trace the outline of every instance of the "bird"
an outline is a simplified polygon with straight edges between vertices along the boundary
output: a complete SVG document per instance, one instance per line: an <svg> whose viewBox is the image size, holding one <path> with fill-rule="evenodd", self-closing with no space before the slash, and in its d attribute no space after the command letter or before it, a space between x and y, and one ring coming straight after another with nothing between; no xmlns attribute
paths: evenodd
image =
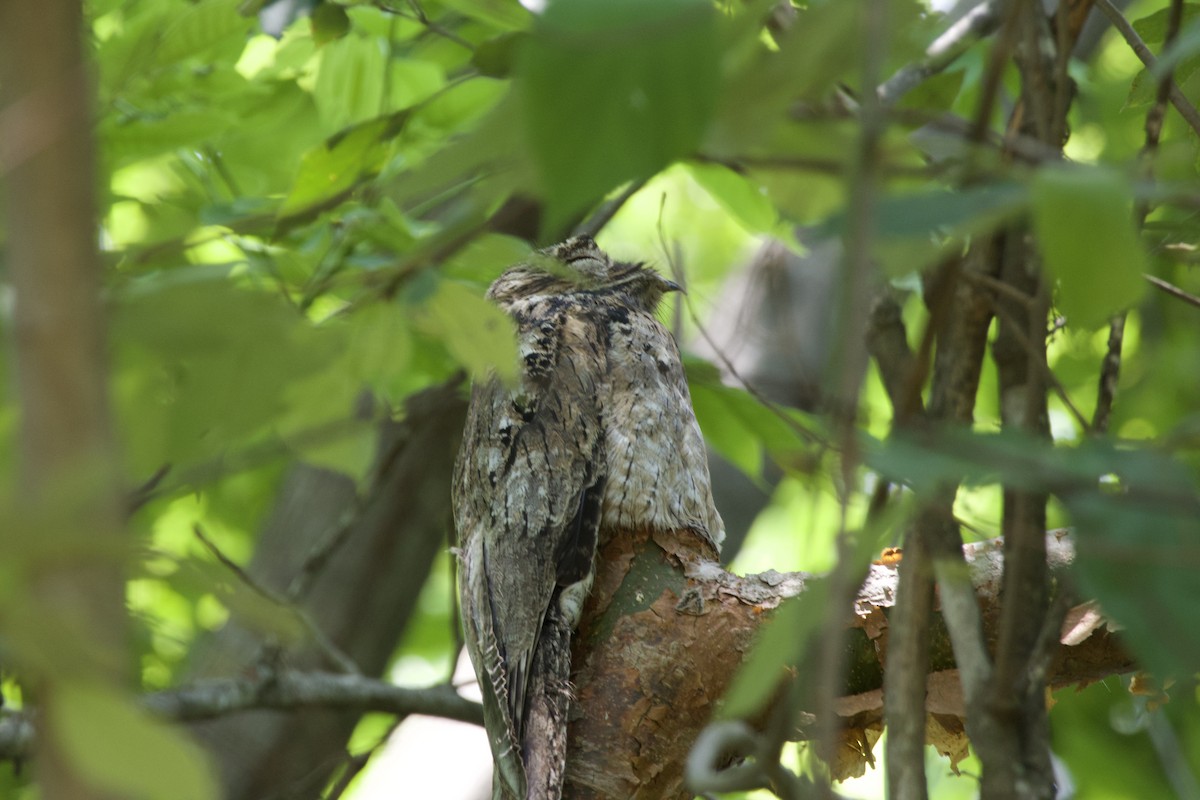
<svg viewBox="0 0 1200 800"><path fill-rule="evenodd" d="M567 718L571 703L570 642L592 582L597 548L619 530L691 530L718 551L725 530L713 502L705 448L676 341L655 315L662 297L681 288L644 263L615 261L588 236L578 236L539 251L502 272L485 295L516 322L520 380L507 383L493 375L474 384L451 491L457 540L459 594L465 643L481 687L485 726L494 760L493 800L558 800L566 772Z"/></svg>

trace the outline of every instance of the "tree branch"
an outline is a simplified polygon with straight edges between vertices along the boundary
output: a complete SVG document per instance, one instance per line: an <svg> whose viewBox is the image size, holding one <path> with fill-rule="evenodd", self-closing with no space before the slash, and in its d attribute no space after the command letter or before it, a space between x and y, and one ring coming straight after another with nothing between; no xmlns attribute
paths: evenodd
<svg viewBox="0 0 1200 800"><path fill-rule="evenodd" d="M802 595L813 575L770 572L739 578L703 558L692 534L637 532L615 538L604 545L596 582L575 647L578 718L571 725L568 798L643 798L684 797L683 768L691 749L762 628L784 600ZM142 702L147 711L181 722L214 719L261 709L288 711L314 708L439 716L479 725L481 708L446 685L417 689L400 687L368 677L316 671L289 670L240 678L201 679L179 688L147 695ZM853 665L834 708L842 731L835 778L862 773L883 724L883 676L888 663L890 619L896 594L897 568L891 563L873 565L857 596L847 638L848 663ZM1134 668L1092 602L1073 606L1051 652L1046 677L1051 688L1084 683ZM960 723L966 712L948 634L939 620L930 625L930 679L924 708L938 748L955 760L966 754L967 742ZM1003 567L1002 542L993 539L962 548L990 644L995 642ZM26 711L0 714L0 758L16 759L29 755L35 734L36 714ZM1045 536L1051 572L1062 575L1075 558L1072 540L1064 530ZM810 721L791 735L809 738L819 729Z"/></svg>
<svg viewBox="0 0 1200 800"><path fill-rule="evenodd" d="M689 532L655 533L623 532L601 548L596 581L573 652L578 717L570 726L567 799L691 797L683 779L689 752L774 609L786 599L802 595L813 576L800 573L736 576L705 560ZM862 773L883 725L883 675L888 667L890 618L896 594L896 566L874 564L855 602L855 615L847 635L847 682L835 706L841 725L841 743L835 763L835 778ZM1051 688L1082 683L1132 669L1133 663L1099 617L1076 613L1053 649L1046 677ZM931 741L955 761L966 755L967 741L961 722L967 713L945 624L935 614L929 627L930 679L925 701L926 726L938 735ZM997 640L1003 560L1001 541L993 540L963 547L983 621L983 635L992 646ZM1075 558L1071 538L1062 530L1045 537L1051 570L1061 576ZM820 728L814 719L794 731L796 737L812 738ZM734 782L755 778L747 773Z"/></svg>
<svg viewBox="0 0 1200 800"><path fill-rule="evenodd" d="M328 708L391 713L400 716L423 714L482 725L482 711L479 703L463 698L449 684L419 689L401 687L363 676L322 672L285 671L278 673L265 673L257 677L202 679L181 688L149 694L142 699L142 705L148 711L174 721L207 720L256 709L293 710L303 708ZM35 718L31 713L13 712L0 717L0 758L22 758L29 753L34 736Z"/></svg>

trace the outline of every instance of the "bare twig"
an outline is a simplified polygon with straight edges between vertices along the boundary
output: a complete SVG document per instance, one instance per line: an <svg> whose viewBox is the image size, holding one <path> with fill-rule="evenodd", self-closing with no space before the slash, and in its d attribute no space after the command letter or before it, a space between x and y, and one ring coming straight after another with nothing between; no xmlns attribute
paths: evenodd
<svg viewBox="0 0 1200 800"><path fill-rule="evenodd" d="M1194 306L1200 307L1200 298L1189 293L1177 286L1152 275L1144 274L1143 277L1154 286L1160 290L1174 297Z"/></svg>
<svg viewBox="0 0 1200 800"><path fill-rule="evenodd" d="M1126 319L1126 315L1123 311L1111 320L1106 352L1102 363L1098 379L1097 403L1092 417L1091 432L1101 434L1107 431L1115 398L1121 365L1123 337Z"/></svg>
<svg viewBox="0 0 1200 800"><path fill-rule="evenodd" d="M594 237L600 232L633 195L642 189L647 181L638 180L632 182L622 190L619 194L604 202L586 219L577 226L572 232L573 236L587 235Z"/></svg>
<svg viewBox="0 0 1200 800"><path fill-rule="evenodd" d="M1097 400L1092 423L1094 432L1107 432L1117 389L1122 359L1123 338L1127 313L1123 311L1112 318L1105 357L1102 363L1098 379ZM1168 70L1159 81L1155 101L1147 114L1145 124L1145 141L1140 155L1144 179L1153 180L1153 162L1158 149L1173 81L1173 70ZM1164 48L1169 47L1178 35L1182 20L1183 5L1182 0L1172 0L1164 40ZM1150 201L1143 199L1138 201L1135 211L1135 221L1138 227L1144 230L1147 217L1151 209Z"/></svg>
<svg viewBox="0 0 1200 800"><path fill-rule="evenodd" d="M255 677L200 680L180 688L149 694L142 698L142 706L148 711L173 721L205 720L256 709L292 710L302 708L353 708L401 715L423 714L475 724L482 724L482 710L480 705L459 695L450 687L442 685L419 689L402 687L362 676L317 672L282 671ZM0 758L19 758L29 753L38 719L30 711L0 716Z"/></svg>
<svg viewBox="0 0 1200 800"><path fill-rule="evenodd" d="M1157 65L1157 60L1129 22L1110 0L1095 0L1095 5L1107 16L1148 70L1154 71ZM1194 131L1200 135L1200 114L1172 80L1167 94L1171 103Z"/></svg>
<svg viewBox="0 0 1200 800"><path fill-rule="evenodd" d="M902 96L925 80L943 71L957 60L972 45L996 29L999 18L997 0L984 0L956 21L927 48L924 58L917 62L904 66L878 88L877 92L880 103L886 106L897 102Z"/></svg>
<svg viewBox="0 0 1200 800"><path fill-rule="evenodd" d="M223 553L220 549L205 533L201 525L197 522L193 527L194 534L218 561L235 575L240 582L265 599L292 614L306 630L323 653L346 674L359 675L360 671L352 659L336 646L304 610L294 605L286 598L260 584L239 565Z"/></svg>
<svg viewBox="0 0 1200 800"><path fill-rule="evenodd" d="M1011 333L1013 338L1031 358L1031 362L1047 383L1059 398L1080 427L1083 432L1087 433L1091 431L1091 424L1074 403L1071 399L1065 387L1046 362L1044 357L1040 358L1033 357L1038 353L1036 344L1027 334L1014 324ZM1011 313L1000 304L995 304L996 317L1015 323Z"/></svg>
<svg viewBox="0 0 1200 800"><path fill-rule="evenodd" d="M404 719L401 715L390 725L385 733L377 740L375 744L362 753L347 756L344 770L335 783L324 796L322 800L339 800L350 786L354 779L359 775L379 749L385 745Z"/></svg>

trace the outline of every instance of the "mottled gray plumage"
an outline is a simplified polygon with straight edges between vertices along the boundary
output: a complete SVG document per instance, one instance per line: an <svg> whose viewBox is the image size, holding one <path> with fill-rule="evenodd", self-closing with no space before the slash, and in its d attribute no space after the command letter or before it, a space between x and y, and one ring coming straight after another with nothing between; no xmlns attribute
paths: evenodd
<svg viewBox="0 0 1200 800"><path fill-rule="evenodd" d="M508 387L493 379L475 386L453 485L455 521L459 537L459 582L467 645L481 685L486 725L496 764L494 797L551 800L560 797L565 765L571 635L591 583L597 542L610 530L689 528L718 546L725 532L712 502L705 451L674 339L654 316L663 293L679 288L642 264L614 262L587 237L578 237L540 252L529 261L507 269L492 285L487 295L516 320L523 368L519 385Z"/></svg>

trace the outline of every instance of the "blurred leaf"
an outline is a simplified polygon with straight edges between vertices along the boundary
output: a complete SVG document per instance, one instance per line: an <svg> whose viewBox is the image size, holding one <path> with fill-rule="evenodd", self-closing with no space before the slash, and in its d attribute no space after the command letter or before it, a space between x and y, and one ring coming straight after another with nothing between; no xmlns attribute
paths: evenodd
<svg viewBox="0 0 1200 800"><path fill-rule="evenodd" d="M441 4L471 18L503 30L523 29L527 27L533 15L519 3L508 0L442 0Z"/></svg>
<svg viewBox="0 0 1200 800"><path fill-rule="evenodd" d="M241 16L238 11L239 0L202 0L196 3L184 6L184 10L176 15L163 32L161 39L153 52L155 63L161 66L174 63L190 57L202 55L209 48L235 36L244 36L252 27L254 21Z"/></svg>
<svg viewBox="0 0 1200 800"><path fill-rule="evenodd" d="M179 730L151 717L133 705L131 700L100 684L77 681L59 685L53 695L49 710L53 731L74 766L85 779L104 794L146 800L216 800L220 795L217 781L203 751Z"/></svg>
<svg viewBox="0 0 1200 800"><path fill-rule="evenodd" d="M508 78L514 69L520 46L524 44L528 38L528 34L522 31L514 31L505 33L482 42L477 46L472 57L472 63L484 76L496 78Z"/></svg>
<svg viewBox="0 0 1200 800"><path fill-rule="evenodd" d="M138 474L149 473L164 463L185 462L223 452L237 440L277 418L283 408L283 394L291 382L322 367L336 354L336 342L275 296L234 287L227 280L205 276L192 280L142 286L122 297L114 315L113 338L119 354L118 405L129 452Z"/></svg>
<svg viewBox="0 0 1200 800"><path fill-rule="evenodd" d="M114 166L159 155L180 147L201 145L224 133L238 122L233 116L214 109L182 109L166 116L134 118L117 122L110 121L99 131Z"/></svg>
<svg viewBox="0 0 1200 800"><path fill-rule="evenodd" d="M1159 81L1158 71L1153 75L1147 69L1142 69L1135 76L1131 84L1129 92L1125 105L1126 109L1147 105L1156 101ZM1194 54L1187 57L1181 58L1173 70L1172 77L1176 84L1182 85L1192 77L1200 67L1200 54Z"/></svg>
<svg viewBox="0 0 1200 800"><path fill-rule="evenodd" d="M1151 452L1111 451L1112 471L1094 491L1071 492L1062 497L1077 527L1078 554L1073 571L1085 596L1097 598L1104 612L1122 625L1122 637L1129 642L1144 668L1161 677L1192 675L1200 661L1200 632L1194 624L1195 609L1200 608L1200 581L1195 577L1200 564L1200 501L1194 477L1171 459Z"/></svg>
<svg viewBox="0 0 1200 800"><path fill-rule="evenodd" d="M440 281L434 294L425 301L418 311L418 323L426 332L441 338L452 355L475 378L483 378L494 372L505 383L515 383L519 374L519 365L515 326L510 318L496 306L461 283L450 281Z"/></svg>
<svg viewBox="0 0 1200 800"><path fill-rule="evenodd" d="M794 24L780 35L778 50L767 49L761 42L761 26L757 23L738 32L740 36L749 36L754 48L752 55L733 67L720 88L717 112L705 147L715 154L735 156L768 139L786 120L786 109L800 98L822 97L850 67L858 63L857 37L861 28L861 4L854 2L833 2L809 5L799 11Z"/></svg>
<svg viewBox="0 0 1200 800"><path fill-rule="evenodd" d="M749 232L762 233L772 231L778 223L778 213L763 188L751 180L722 165L705 163L693 163L688 165L689 172L706 191L740 221Z"/></svg>
<svg viewBox="0 0 1200 800"><path fill-rule="evenodd" d="M1072 325L1089 328L1105 323L1113 314L1136 303L1144 291L1145 256L1133 224L1130 186L1122 176L1109 170L1094 168L1046 168L1037 171L1031 190L1034 229L1048 272L1060 283L1056 301Z"/></svg>
<svg viewBox="0 0 1200 800"><path fill-rule="evenodd" d="M750 478L760 478L762 474L764 449L762 443L736 414L729 412L729 395L718 387L693 384L691 390L693 408L705 439L714 449Z"/></svg>
<svg viewBox="0 0 1200 800"><path fill-rule="evenodd" d="M386 41L379 37L357 35L344 37L323 46L320 52L320 65L313 93L313 97L326 130L333 131L407 108L430 96L444 85L443 71L438 65L429 61L399 57L389 54Z"/></svg>
<svg viewBox="0 0 1200 800"><path fill-rule="evenodd" d="M780 416L792 416L796 427L811 427L812 423L800 412L786 407L770 408L744 390L723 385L715 368L700 359L684 358L695 412L705 438L717 451L751 478L761 478L764 451L782 463L790 462L796 453L806 448L795 427Z"/></svg>
<svg viewBox="0 0 1200 800"><path fill-rule="evenodd" d="M707 0L661 0L655 3L627 0L598 3L588 0L557 0L537 20L517 65L525 128L551 206L547 228L553 229L613 188L628 180L648 177L698 146L713 109L719 58L713 5Z"/></svg>
<svg viewBox="0 0 1200 800"><path fill-rule="evenodd" d="M924 109L937 112L951 107L962 87L966 73L961 69L955 69L931 76L903 95L896 105L901 108Z"/></svg>
<svg viewBox="0 0 1200 800"><path fill-rule="evenodd" d="M331 42L320 49L320 63L313 96L322 120L327 130L335 130L373 119L390 110L384 106L384 76L388 63L388 55L373 37L352 36Z"/></svg>
<svg viewBox="0 0 1200 800"><path fill-rule="evenodd" d="M385 155L384 141L398 133L407 121L407 112L370 120L341 132L305 154L290 193L277 213L278 219L300 216L315 212L350 191L363 179L376 173L383 166Z"/></svg>
<svg viewBox="0 0 1200 800"><path fill-rule="evenodd" d="M801 664L811 638L825 617L825 599L827 595L827 585L823 579L809 578L799 596L786 599L774 612L769 622L761 626L751 649L727 690L719 714L724 718L746 718L755 716L773 699L788 676L788 670Z"/></svg>
<svg viewBox="0 0 1200 800"><path fill-rule="evenodd" d="M1133 21L1132 26L1142 40L1147 44L1158 44L1165 41L1171 9L1164 7L1150 14ZM1192 3L1182 3L1182 13L1181 30L1200 19L1200 4Z"/></svg>
<svg viewBox="0 0 1200 800"><path fill-rule="evenodd" d="M1027 199L1024 188L1016 184L996 183L958 191L939 190L885 196L876 206L876 257L883 263L889 275L899 277L923 268L947 249L960 247L964 237L990 230L1016 215L1024 206ZM842 238L845 234L848 212L842 211L822 224L822 236Z"/></svg>
<svg viewBox="0 0 1200 800"><path fill-rule="evenodd" d="M310 22L314 41L319 46L343 37L350 31L350 19L345 9L336 3L322 1L317 4L310 14Z"/></svg>

